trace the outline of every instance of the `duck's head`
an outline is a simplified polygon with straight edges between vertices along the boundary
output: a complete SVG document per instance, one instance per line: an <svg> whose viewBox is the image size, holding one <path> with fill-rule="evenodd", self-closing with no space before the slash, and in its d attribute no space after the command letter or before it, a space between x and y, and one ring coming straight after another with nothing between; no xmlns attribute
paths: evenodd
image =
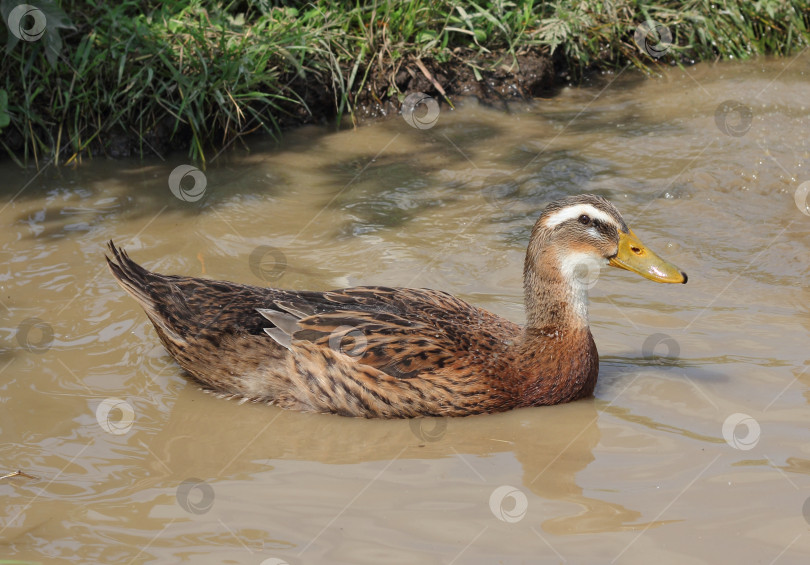
<svg viewBox="0 0 810 565"><path fill-rule="evenodd" d="M687 283L687 275L676 266L664 260L644 245L627 226L618 210L605 198L594 195L580 195L565 198L551 203L545 208L533 229L527 253L524 272L526 287L527 307L532 301L536 302L535 308L529 308L529 324L533 317L546 318L542 311L562 308L571 311L565 312L587 325L587 290L595 281L601 266L609 265L633 272L653 281L664 283ZM536 324L545 324L549 320L535 319Z"/></svg>

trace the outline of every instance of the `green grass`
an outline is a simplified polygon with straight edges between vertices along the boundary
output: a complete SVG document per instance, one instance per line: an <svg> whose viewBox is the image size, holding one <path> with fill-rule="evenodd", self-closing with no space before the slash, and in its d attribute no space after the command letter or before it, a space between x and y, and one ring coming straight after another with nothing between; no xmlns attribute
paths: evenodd
<svg viewBox="0 0 810 565"><path fill-rule="evenodd" d="M785 55L805 47L810 39L810 7L807 0L647 2L594 0L544 2L429 0L354 2L339 0L315 0L311 3L262 0L216 3L193 0L159 2L26 0L48 15L47 33L37 42L16 41L3 26L0 37L8 45L1 64L4 83L0 85L0 144L20 165L53 157L57 163L72 163L87 155L91 147L106 147L114 135L142 138L141 152L148 155L150 132L161 131L172 135L176 145L188 145L190 157L203 161L211 152L257 129L275 133L294 115L319 110L306 107L315 90L328 94L332 114L353 116L354 95L373 77L389 77L385 96L399 96L393 76L403 63L417 59L467 64L479 71L513 61L512 56L533 48L549 54L576 78L589 69L633 65L647 72L659 64L720 58L744 59L759 54ZM650 18L670 27L677 47L658 63L642 53L632 41L635 26ZM4 19L18 1L2 0L0 6Z"/></svg>

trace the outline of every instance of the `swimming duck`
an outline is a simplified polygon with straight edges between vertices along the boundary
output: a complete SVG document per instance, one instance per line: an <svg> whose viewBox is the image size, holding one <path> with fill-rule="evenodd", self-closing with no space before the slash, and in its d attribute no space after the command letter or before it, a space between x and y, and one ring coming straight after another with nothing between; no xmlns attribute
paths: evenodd
<svg viewBox="0 0 810 565"><path fill-rule="evenodd" d="M576 195L547 205L532 229L524 266L525 327L437 290L367 286L320 292L294 291L149 272L109 241L108 267L120 285L143 307L165 347L183 369L204 389L228 397L276 405L288 409L373 418L407 418L429 416L459 416L499 412L521 407L564 403L592 395L598 376L598 354L588 325L587 289L598 266L611 265L662 283L687 283L687 275L646 248L626 225L619 212L607 199L593 195Z"/></svg>

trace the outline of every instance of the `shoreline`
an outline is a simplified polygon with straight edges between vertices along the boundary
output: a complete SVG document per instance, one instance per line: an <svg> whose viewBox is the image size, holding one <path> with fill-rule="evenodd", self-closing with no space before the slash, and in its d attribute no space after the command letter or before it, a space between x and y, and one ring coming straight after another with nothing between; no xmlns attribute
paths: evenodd
<svg viewBox="0 0 810 565"><path fill-rule="evenodd" d="M789 0L765 12L742 0L729 0L723 13L704 3L664 0L642 9L628 0L609 6L599 2L534 3L525 1L481 7L456 0L389 2L368 6L337 0L317 0L297 8L248 4L208 5L200 0L114 5L89 5L76 1L30 0L35 3L8 8L2 13L7 52L0 65L7 82L0 86L0 152L22 167L49 161L71 165L89 157L138 157L187 150L189 158L201 163L222 148L260 130L271 136L305 124L341 123L346 117L354 126L396 115L412 93L448 103L472 95L482 104L497 107L512 101L552 95L555 90L596 72L631 67L650 74L658 68L726 58L740 59L796 53L810 45L810 11L807 0Z"/></svg>
<svg viewBox="0 0 810 565"><path fill-rule="evenodd" d="M350 93L351 111L349 116L342 115L334 101L336 93L324 89L316 82L298 87L306 94L302 104L281 104L281 113L276 117L278 128L273 135L302 126L334 124L343 117L357 127L400 115L410 95L425 95L441 105L459 103L466 98L474 98L482 105L506 109L509 102L530 101L536 97L551 95L570 81L557 70L551 56L535 51L529 51L513 57L504 53L495 53L486 64L501 63L496 66L474 72L469 65L470 60L461 57L442 63L429 59L413 59L401 62L395 78L396 94L387 94L388 78L381 72L371 74L361 89ZM116 128L97 133L79 157L63 155L61 162L67 164L86 158L124 158L157 156L162 158L173 152L187 150L192 142L192 130L182 125L175 130L172 118L168 116L144 133ZM22 136L9 137L3 132L0 137L4 145L18 155L24 150ZM259 129L255 123L247 122L244 133L236 137L255 135ZM220 148L213 146L206 149L215 152Z"/></svg>

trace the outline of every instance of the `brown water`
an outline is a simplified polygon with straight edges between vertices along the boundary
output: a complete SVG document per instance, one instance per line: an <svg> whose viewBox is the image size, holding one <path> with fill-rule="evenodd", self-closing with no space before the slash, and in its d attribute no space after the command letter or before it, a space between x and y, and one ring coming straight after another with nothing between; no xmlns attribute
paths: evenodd
<svg viewBox="0 0 810 565"><path fill-rule="evenodd" d="M288 134L281 143L228 151L210 163L201 200L185 203L171 194L166 180L184 156L143 161L92 161L77 167L24 172L3 164L2 235L0 388L3 473L19 469L34 476L0 479L0 559L85 563L473 563L807 563L810 558L810 216L802 213L794 195L810 177L810 55L796 59L692 67L650 80L628 72L504 113L469 104L455 111L443 110L435 127L419 130L398 119L352 131L307 128ZM563 406L521 410L499 415L435 421L367 421L296 413L216 399L195 389L165 352L140 307L115 284L103 264L104 242L112 238L151 270L295 288L326 289L364 283L441 288L513 320L522 321L521 268L530 227L544 204L560 195L595 191L612 199L645 242L690 273L689 285L660 286L617 269L602 272L591 291L591 326L603 360L595 398ZM752 111L748 130L744 109L727 115L728 136L716 124L715 111L726 100L737 100ZM186 178L182 190L201 189Z"/></svg>

